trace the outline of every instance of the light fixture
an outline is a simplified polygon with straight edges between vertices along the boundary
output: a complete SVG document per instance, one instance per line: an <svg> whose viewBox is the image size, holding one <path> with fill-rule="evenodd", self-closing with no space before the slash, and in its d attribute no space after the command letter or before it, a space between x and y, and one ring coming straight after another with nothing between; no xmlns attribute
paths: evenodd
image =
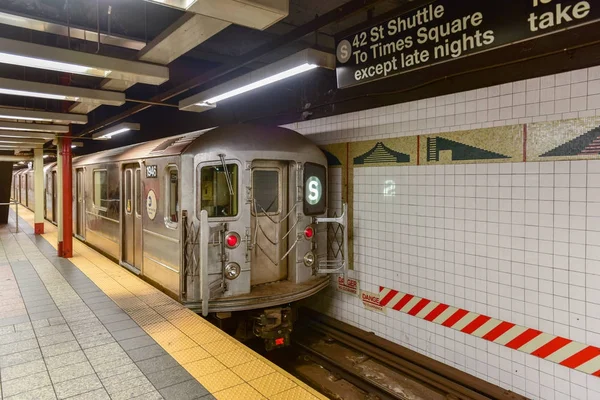
<svg viewBox="0 0 600 400"><path fill-rule="evenodd" d="M27 131L20 131L0 130L0 137L9 138L27 138L36 139L53 140L56 136L52 133L35 132Z"/></svg>
<svg viewBox="0 0 600 400"><path fill-rule="evenodd" d="M87 53L8 39L0 38L0 63L78 74L137 82L155 85L159 85L169 80L169 69L163 66Z"/></svg>
<svg viewBox="0 0 600 400"><path fill-rule="evenodd" d="M50 157L48 156L50 155L47 154L43 155L43 157L44 159Z"/></svg>
<svg viewBox="0 0 600 400"><path fill-rule="evenodd" d="M255 29L263 30L284 19L289 15L289 0L179 0L145 0L191 13L194 13L219 20Z"/></svg>
<svg viewBox="0 0 600 400"><path fill-rule="evenodd" d="M92 135L93 140L105 140L110 139L114 136L131 130L140 130L140 123L121 123L110 128L103 130Z"/></svg>
<svg viewBox="0 0 600 400"><path fill-rule="evenodd" d="M86 115L65 113L59 113L42 111L18 109L0 107L0 119L20 120L42 122L50 122L58 124L85 124L89 121Z"/></svg>
<svg viewBox="0 0 600 400"><path fill-rule="evenodd" d="M73 87L19 80L0 78L0 93L4 94L33 97L62 100L75 101L86 103L119 106L125 104L125 94L120 92L115 92L91 89Z"/></svg>
<svg viewBox="0 0 600 400"><path fill-rule="evenodd" d="M320 67L331 69L335 69L335 56L331 54L312 49L305 49L295 54L222 84L180 101L179 106L180 110L200 112L216 107L217 103L224 100L299 74Z"/></svg>
<svg viewBox="0 0 600 400"><path fill-rule="evenodd" d="M65 133L69 132L69 127L64 125L42 124L30 123L16 122L0 121L0 130L30 131L35 132L48 132Z"/></svg>

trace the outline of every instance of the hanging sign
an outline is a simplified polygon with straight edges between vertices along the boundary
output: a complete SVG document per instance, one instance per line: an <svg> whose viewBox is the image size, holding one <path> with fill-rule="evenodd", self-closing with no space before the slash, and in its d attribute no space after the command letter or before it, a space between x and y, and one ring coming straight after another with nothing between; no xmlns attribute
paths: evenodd
<svg viewBox="0 0 600 400"><path fill-rule="evenodd" d="M600 19L600 6L599 2L576 0L528 0L512 1L490 0L438 0L430 4L379 23L340 40L337 45L337 79L339 89L365 83L467 56L595 21Z"/></svg>

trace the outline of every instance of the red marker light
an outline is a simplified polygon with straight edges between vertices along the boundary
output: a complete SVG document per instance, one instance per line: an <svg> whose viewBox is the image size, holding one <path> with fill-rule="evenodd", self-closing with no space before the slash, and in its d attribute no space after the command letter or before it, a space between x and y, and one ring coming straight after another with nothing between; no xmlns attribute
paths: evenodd
<svg viewBox="0 0 600 400"><path fill-rule="evenodd" d="M278 346L284 345L284 338L276 338L275 341L275 345Z"/></svg>
<svg viewBox="0 0 600 400"><path fill-rule="evenodd" d="M307 239L311 239L314 235L314 230L312 226L307 226L305 229L304 234Z"/></svg>
<svg viewBox="0 0 600 400"><path fill-rule="evenodd" d="M235 248L239 243L239 236L235 233L231 233L227 235L225 239L227 247L230 248Z"/></svg>

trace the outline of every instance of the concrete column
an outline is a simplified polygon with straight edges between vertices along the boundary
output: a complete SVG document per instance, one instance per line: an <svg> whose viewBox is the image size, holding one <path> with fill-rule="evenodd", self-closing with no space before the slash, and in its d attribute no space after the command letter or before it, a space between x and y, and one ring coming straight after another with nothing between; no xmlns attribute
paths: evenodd
<svg viewBox="0 0 600 400"><path fill-rule="evenodd" d="M34 215L34 231L36 235L44 233L44 196L43 173L44 169L43 156L43 149L37 147L34 151L34 194L35 198Z"/></svg>
<svg viewBox="0 0 600 400"><path fill-rule="evenodd" d="M63 193L62 189L63 183L63 176L62 169L63 171L62 158L62 138L59 138L57 145L57 172L56 170L57 183L56 187L57 193L56 206L57 210L56 217L56 221L58 225L58 246L57 250L58 256L62 256L63 250L63 220L62 215Z"/></svg>

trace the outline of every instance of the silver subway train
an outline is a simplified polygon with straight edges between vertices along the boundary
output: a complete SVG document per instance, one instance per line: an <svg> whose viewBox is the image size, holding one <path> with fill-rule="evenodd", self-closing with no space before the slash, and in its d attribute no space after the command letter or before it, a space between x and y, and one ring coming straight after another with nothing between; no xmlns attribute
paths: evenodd
<svg viewBox="0 0 600 400"><path fill-rule="evenodd" d="M301 134L284 128L236 125L189 133L73 158L73 232L77 238L107 255L193 310L212 317L224 327L232 327L240 339L262 336L268 349L288 344L293 322L293 303L317 293L328 285L332 273L344 273L347 267L344 259L327 260L327 224L346 224L346 212L340 218L327 218L327 161L319 148ZM56 223L58 203L56 163L45 165L45 218ZM13 196L25 206L33 208L33 174L30 168L14 172Z"/></svg>

